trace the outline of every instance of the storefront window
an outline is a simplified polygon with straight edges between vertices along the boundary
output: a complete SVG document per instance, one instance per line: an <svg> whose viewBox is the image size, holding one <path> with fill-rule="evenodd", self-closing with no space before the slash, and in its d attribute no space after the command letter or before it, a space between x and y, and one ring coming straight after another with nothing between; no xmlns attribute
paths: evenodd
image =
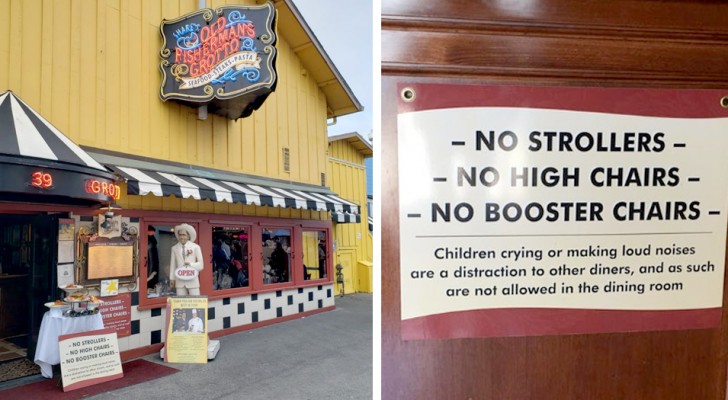
<svg viewBox="0 0 728 400"><path fill-rule="evenodd" d="M172 286L169 268L170 263L171 249L177 242L174 232L174 226L168 225L150 225L147 226L147 247L146 262L147 298L153 298L162 297L175 294L175 290Z"/></svg>
<svg viewBox="0 0 728 400"><path fill-rule="evenodd" d="M199 281L202 285L199 289L201 294L215 297L232 296L268 291L297 284L319 284L331 279L331 264L329 251L331 234L330 228L325 221L282 220L280 222L266 218L253 221L221 221L203 220L190 223L196 232L194 243L199 244L205 267L199 273ZM167 296L178 295L175 286L186 279L176 280L170 270L172 250L178 250L178 241L173 230L179 223L169 219L150 219L142 221L142 232L147 232L145 249L143 235L141 240L140 269L140 278L147 283L146 297L140 293L140 306L152 308L164 305ZM299 223L301 228L293 227L293 223Z"/></svg>
<svg viewBox="0 0 728 400"><path fill-rule="evenodd" d="M302 240L303 242L303 258L304 280L324 279L327 278L326 251L327 251L326 240L326 231L304 231Z"/></svg>
<svg viewBox="0 0 728 400"><path fill-rule="evenodd" d="M245 288L250 286L249 277L249 235L250 229L246 227L213 227L212 232L213 254L213 290L219 290L237 288Z"/></svg>
<svg viewBox="0 0 728 400"><path fill-rule="evenodd" d="M264 227L262 231L262 242L263 284L272 284L292 281L290 270L291 260L290 249L291 241L291 230L283 228L266 228Z"/></svg>

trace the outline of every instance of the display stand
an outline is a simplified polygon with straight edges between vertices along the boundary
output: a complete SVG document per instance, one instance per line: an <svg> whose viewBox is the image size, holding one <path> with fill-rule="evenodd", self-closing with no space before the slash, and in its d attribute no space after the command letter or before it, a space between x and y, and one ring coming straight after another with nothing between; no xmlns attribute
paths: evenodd
<svg viewBox="0 0 728 400"><path fill-rule="evenodd" d="M59 288L66 292L66 295L62 301L71 307L69 309L64 311L62 315L67 316L88 315L95 313L98 305L98 302L92 300L88 293L87 289L80 285L75 285L72 287L63 287ZM82 293L83 296L78 296L77 293ZM77 312L77 315L73 314Z"/></svg>
<svg viewBox="0 0 728 400"><path fill-rule="evenodd" d="M34 362L40 366L43 377L50 378L53 376L53 365L58 365L60 362L59 345L58 338L62 335L98 330L104 328L103 317L99 314L76 317L59 317L53 316L48 311L43 317L37 343L37 346L34 358Z"/></svg>
<svg viewBox="0 0 728 400"><path fill-rule="evenodd" d="M208 361L214 360L220 349L220 340L208 340L207 355ZM165 351L165 347L160 348L160 359L164 360Z"/></svg>

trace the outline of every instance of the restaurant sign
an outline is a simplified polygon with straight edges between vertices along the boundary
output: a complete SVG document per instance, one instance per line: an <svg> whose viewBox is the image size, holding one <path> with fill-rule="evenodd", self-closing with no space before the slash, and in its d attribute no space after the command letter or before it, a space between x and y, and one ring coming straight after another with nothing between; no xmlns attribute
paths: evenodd
<svg viewBox="0 0 728 400"><path fill-rule="evenodd" d="M214 9L202 9L173 20L163 20L160 27L163 42L160 67L162 72L161 100L172 100L194 107L207 104L210 112L231 119L245 117L261 106L268 95L275 90L277 79L275 68L276 57L275 8L271 2L258 6L225 6Z"/></svg>
<svg viewBox="0 0 728 400"><path fill-rule="evenodd" d="M107 202L120 199L121 190L118 184L112 179L112 175L104 172L87 168L72 166L65 169L56 168L54 163L49 163L50 167L46 166L26 165L18 161L8 162L0 161L0 167L3 171L4 178L0 182L0 192L11 193L18 195L51 195L98 202Z"/></svg>

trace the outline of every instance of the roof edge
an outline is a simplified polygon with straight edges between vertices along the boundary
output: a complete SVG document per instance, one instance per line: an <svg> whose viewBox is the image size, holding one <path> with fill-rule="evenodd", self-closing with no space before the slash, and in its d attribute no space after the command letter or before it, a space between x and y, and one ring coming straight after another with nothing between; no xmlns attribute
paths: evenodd
<svg viewBox="0 0 728 400"><path fill-rule="evenodd" d="M373 155L373 148L372 144L361 135L357 132L350 132L348 133L339 134L328 137L328 142L330 143L334 141L349 139L354 139L359 141L367 147Z"/></svg>
<svg viewBox="0 0 728 400"><path fill-rule="evenodd" d="M276 3L281 3L285 4L306 34L310 38L311 42L314 46L334 75L354 105L356 110L333 115L331 116L342 116L356 112L360 112L364 110L364 108L332 61L314 33L303 17L298 9L293 2L293 0L277 0Z"/></svg>

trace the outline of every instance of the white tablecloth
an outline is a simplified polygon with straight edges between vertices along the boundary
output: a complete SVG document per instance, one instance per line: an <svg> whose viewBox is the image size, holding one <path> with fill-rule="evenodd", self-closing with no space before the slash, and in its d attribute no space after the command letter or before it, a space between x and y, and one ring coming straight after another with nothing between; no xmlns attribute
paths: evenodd
<svg viewBox="0 0 728 400"><path fill-rule="evenodd" d="M52 365L60 364L60 359L58 337L61 335L77 333L101 329L105 328L101 313L86 316L74 317L61 317L51 316L50 312L46 312L43 317L40 329L34 360L40 367L42 375L47 378L52 378L53 374L52 369Z"/></svg>

